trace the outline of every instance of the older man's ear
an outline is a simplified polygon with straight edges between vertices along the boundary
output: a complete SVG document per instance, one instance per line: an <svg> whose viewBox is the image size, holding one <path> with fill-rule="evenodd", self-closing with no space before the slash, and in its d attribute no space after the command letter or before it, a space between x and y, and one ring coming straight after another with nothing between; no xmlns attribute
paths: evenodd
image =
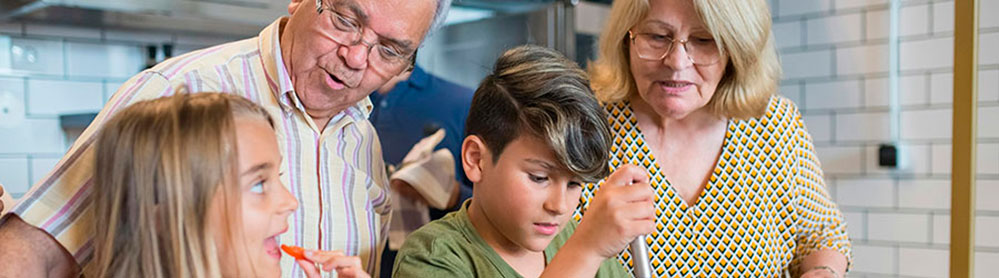
<svg viewBox="0 0 999 278"><path fill-rule="evenodd" d="M291 1L288 6L288 11L289 15L293 14L296 9L297 11L298 6L302 3L303 0L291 0Z"/></svg>

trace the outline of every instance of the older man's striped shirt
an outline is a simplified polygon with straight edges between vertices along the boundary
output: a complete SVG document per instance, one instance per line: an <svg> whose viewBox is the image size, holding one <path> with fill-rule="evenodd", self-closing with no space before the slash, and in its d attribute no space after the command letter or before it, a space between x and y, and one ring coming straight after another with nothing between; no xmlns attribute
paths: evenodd
<svg viewBox="0 0 999 278"><path fill-rule="evenodd" d="M261 105L275 120L277 138L283 159L281 167L282 181L299 201L301 206L289 217L289 231L280 237L281 243L327 250L341 250L350 255L359 256L366 270L376 276L390 216L390 201L387 186L388 182L379 142L373 127L367 119L372 105L367 98L337 114L321 132L307 114L297 97L282 59L279 42L279 30L286 19L282 17L266 28L257 37L195 51L166 61L133 77L121 87L52 171L29 191L13 211L27 222L50 233L84 266L93 254L92 238L101 228L93 226L93 206L91 202L94 168L94 143L96 133L108 118L131 103L179 93L222 92L243 96ZM284 277L304 276L301 269L287 255L281 261Z"/></svg>

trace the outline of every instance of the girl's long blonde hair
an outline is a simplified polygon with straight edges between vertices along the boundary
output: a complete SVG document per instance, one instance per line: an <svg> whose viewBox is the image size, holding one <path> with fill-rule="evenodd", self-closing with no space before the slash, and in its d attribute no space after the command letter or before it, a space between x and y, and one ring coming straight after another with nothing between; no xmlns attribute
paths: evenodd
<svg viewBox="0 0 999 278"><path fill-rule="evenodd" d="M234 117L248 117L262 119L274 124L261 107L239 96L216 93L183 94L136 103L119 112L104 124L96 143L96 175L94 180L95 224L95 261L87 271L97 277L221 277L216 246L207 221L214 194L222 194L223 219L224 233L231 236L239 210L232 207L240 204L236 188L238 169Z"/></svg>

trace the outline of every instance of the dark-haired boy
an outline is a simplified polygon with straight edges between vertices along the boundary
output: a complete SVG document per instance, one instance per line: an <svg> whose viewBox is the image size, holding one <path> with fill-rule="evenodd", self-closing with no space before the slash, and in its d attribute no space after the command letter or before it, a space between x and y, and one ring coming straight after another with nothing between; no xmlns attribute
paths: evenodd
<svg viewBox="0 0 999 278"><path fill-rule="evenodd" d="M585 73L575 64L553 50L535 46L523 46L506 51L498 60L493 73L485 78L475 94L466 124L466 137L461 151L462 165L473 185L473 197L462 205L460 210L430 223L410 235L398 254L392 277L624 277L628 275L615 257L633 238L653 231L654 219L653 195L645 170L636 166L622 167L605 181L578 227L570 218L578 203L583 184L597 181L607 176L609 169L607 164L611 138L604 110L594 98Z"/></svg>

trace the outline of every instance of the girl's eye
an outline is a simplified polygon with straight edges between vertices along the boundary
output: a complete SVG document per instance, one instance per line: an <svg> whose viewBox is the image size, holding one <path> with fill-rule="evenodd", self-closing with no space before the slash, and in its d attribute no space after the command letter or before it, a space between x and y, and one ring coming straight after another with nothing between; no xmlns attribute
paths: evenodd
<svg viewBox="0 0 999 278"><path fill-rule="evenodd" d="M582 183L576 181L572 181L568 183L568 188L574 189L576 188L580 188L582 187Z"/></svg>
<svg viewBox="0 0 999 278"><path fill-rule="evenodd" d="M264 181L259 181L252 185L250 189L250 192L257 193L263 193L264 189L264 184L263 186Z"/></svg>
<svg viewBox="0 0 999 278"><path fill-rule="evenodd" d="M548 177L542 176L537 176L532 174L528 174L529 178L532 182L540 183L544 182L548 180Z"/></svg>

